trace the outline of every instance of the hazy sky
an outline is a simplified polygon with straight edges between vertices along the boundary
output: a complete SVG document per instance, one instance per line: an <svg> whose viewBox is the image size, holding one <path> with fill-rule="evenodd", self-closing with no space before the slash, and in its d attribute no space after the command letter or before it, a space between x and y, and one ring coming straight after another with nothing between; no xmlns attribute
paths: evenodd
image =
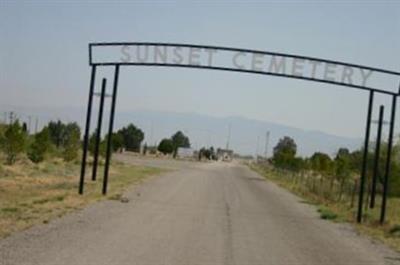
<svg viewBox="0 0 400 265"><path fill-rule="evenodd" d="M400 1L242 1L205 1L201 2L149 1L144 2L92 1L0 1L0 110L20 106L54 108L80 108L86 106L90 72L87 47L89 42L108 41L151 41L219 45L298 54L367 65L400 71ZM366 105L368 93L349 88L276 77L206 70L126 67L122 69L118 98L118 111L142 109L200 113L215 116L239 116L280 123L306 129L317 130L344 136L362 137L365 124ZM380 103L390 102L383 97L378 97L376 107Z"/></svg>

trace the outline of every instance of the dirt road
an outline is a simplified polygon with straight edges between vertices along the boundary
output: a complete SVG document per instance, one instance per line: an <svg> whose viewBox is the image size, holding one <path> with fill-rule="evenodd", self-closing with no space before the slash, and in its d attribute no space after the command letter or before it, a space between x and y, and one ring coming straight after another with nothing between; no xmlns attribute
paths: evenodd
<svg viewBox="0 0 400 265"><path fill-rule="evenodd" d="M186 163L180 169L155 178L128 192L129 203L110 201L98 203L82 211L14 235L6 239L0 241L0 265L6 265L169 265L351 265L367 265L400 264L400 258L398 254L355 233L348 225L334 224L319 218L314 207L301 202L301 200L273 184L263 179L245 167L234 163ZM125 158L129 161L135 158Z"/></svg>

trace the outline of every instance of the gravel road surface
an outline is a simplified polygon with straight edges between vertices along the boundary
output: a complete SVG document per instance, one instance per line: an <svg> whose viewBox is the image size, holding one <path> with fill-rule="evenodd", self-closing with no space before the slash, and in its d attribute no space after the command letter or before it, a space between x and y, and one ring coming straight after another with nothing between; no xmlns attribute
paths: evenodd
<svg viewBox="0 0 400 265"><path fill-rule="evenodd" d="M235 163L205 163L185 162L181 168L177 162L172 163L177 170L152 179L125 193L130 202L108 201L97 203L81 211L13 235L0 241L0 265L183 265L348 265L369 265L400 264L399 254L362 236L357 235L349 225L332 223L320 219L314 207L304 203L297 197L267 181L245 167ZM126 162L138 163L135 158L125 157ZM149 160L145 163L153 163Z"/></svg>

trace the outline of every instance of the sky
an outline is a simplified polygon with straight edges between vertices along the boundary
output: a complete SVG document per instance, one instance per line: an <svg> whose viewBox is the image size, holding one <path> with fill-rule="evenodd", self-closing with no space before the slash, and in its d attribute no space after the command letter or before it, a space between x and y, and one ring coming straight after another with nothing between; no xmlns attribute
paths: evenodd
<svg viewBox="0 0 400 265"><path fill-rule="evenodd" d="M226 46L296 54L335 60L400 71L400 1L165 1L14 1L0 0L0 112L22 107L36 109L85 109L89 89L90 69L88 62L88 42L122 41L169 42ZM191 112L219 117L239 116L254 119L279 123L309 130L317 130L341 136L354 137L363 137L368 96L367 92L351 88L277 77L207 70L141 67L130 66L121 69L117 106L117 112L144 110ZM373 118L377 117L379 103L386 106L385 119L389 119L389 98L385 96L376 96ZM98 90L102 76L111 77L109 69L99 69L97 81ZM400 123L398 110L397 126Z"/></svg>

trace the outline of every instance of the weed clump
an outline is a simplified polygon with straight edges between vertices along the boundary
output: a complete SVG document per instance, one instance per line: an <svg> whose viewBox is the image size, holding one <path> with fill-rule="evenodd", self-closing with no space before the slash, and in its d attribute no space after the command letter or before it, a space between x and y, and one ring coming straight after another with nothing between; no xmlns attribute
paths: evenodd
<svg viewBox="0 0 400 265"><path fill-rule="evenodd" d="M320 207L318 210L318 211L320 214L320 218L326 220L334 220L338 217L336 213L332 212L331 210L324 207Z"/></svg>

